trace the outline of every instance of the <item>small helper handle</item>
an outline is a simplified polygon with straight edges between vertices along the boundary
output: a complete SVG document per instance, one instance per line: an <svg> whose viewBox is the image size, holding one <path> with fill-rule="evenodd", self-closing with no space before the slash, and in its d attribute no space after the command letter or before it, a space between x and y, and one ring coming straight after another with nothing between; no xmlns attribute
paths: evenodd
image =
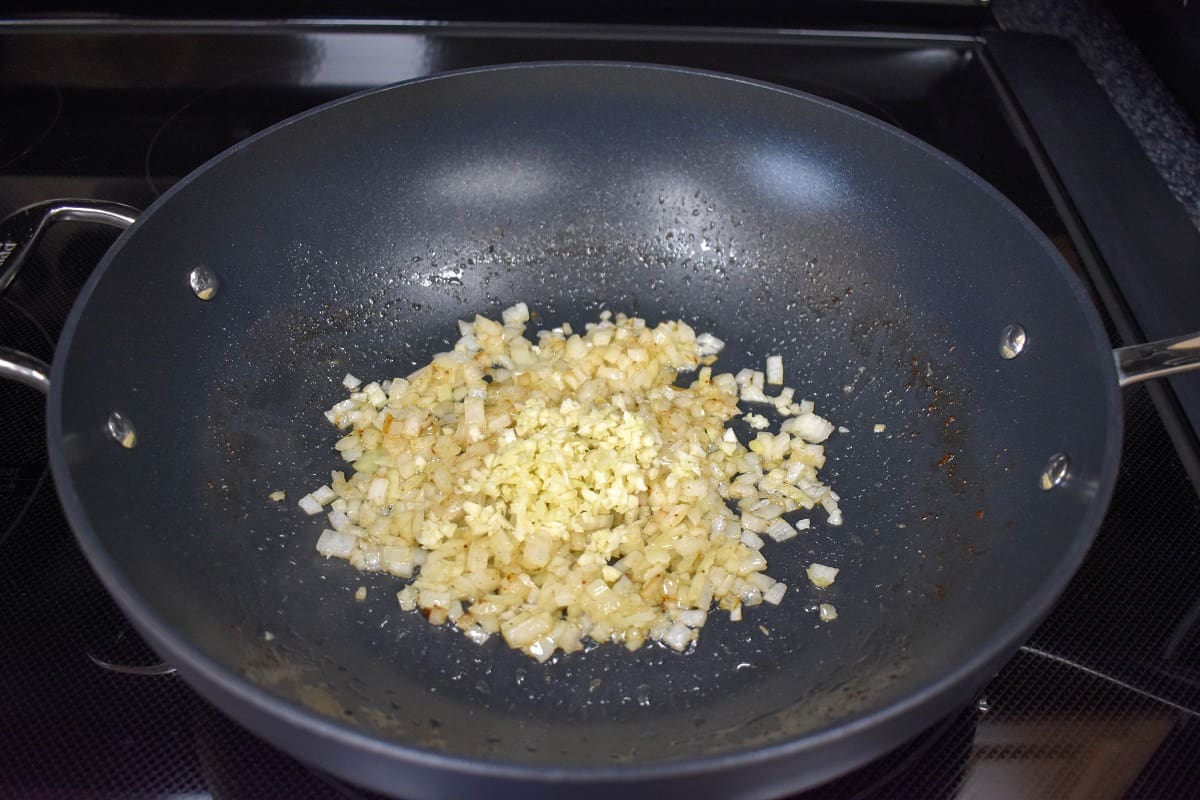
<svg viewBox="0 0 1200 800"><path fill-rule="evenodd" d="M29 256L50 226L61 221L89 222L103 224L124 230L131 226L140 212L136 209L120 203L83 199L58 199L30 205L15 212L0 222L0 295L13 283ZM49 365L40 359L20 351L0 346L0 379L9 379L46 393L50 392Z"/></svg>
<svg viewBox="0 0 1200 800"><path fill-rule="evenodd" d="M1200 369L1200 332L1182 336L1114 349L1114 358L1118 373L1119 383L1122 387L1146 380L1192 370Z"/></svg>

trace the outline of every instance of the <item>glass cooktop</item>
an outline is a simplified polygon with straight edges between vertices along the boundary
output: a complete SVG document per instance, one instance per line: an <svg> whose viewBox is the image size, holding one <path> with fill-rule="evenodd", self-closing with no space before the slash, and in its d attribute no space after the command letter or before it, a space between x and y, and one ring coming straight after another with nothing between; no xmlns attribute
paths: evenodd
<svg viewBox="0 0 1200 800"><path fill-rule="evenodd" d="M143 207L203 161L277 120L350 93L433 72L502 62L568 59L634 60L714 69L787 85L836 100L898 126L950 154L994 184L1036 222L1084 277L1098 274L1032 133L1015 108L985 39L970 36L818 33L564 25L119 25L0 26L0 213L53 197L95 197ZM812 798L1190 797L1200 772L1200 504L1146 389L1127 390L1125 453L1114 502L1093 551L1050 618L975 700L880 760L808 794ZM0 384L0 772L0 796L37 798L366 797L370 794L310 769L241 729L171 675L130 674L97 664L144 666L156 662L92 575L61 514L45 464L42 399L27 389ZM21 278L0 297L0 342L49 358L72 299L115 233L65 225L51 231Z"/></svg>

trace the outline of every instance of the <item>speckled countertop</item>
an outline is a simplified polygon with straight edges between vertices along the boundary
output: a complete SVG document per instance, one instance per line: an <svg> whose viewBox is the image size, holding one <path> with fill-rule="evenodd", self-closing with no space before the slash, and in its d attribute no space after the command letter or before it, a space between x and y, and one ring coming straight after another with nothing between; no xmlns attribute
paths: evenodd
<svg viewBox="0 0 1200 800"><path fill-rule="evenodd" d="M1002 29L1055 35L1070 40L1086 64L1175 196L1188 212L1194 224L1200 229L1200 126L1191 118L1164 84L1137 45L1131 41L1108 10L1090 0L993 0L993 12Z"/></svg>

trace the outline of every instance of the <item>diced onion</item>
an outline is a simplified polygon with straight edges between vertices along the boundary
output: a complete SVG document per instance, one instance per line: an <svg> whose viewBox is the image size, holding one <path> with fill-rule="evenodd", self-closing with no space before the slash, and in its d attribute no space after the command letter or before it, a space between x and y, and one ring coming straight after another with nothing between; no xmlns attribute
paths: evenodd
<svg viewBox="0 0 1200 800"><path fill-rule="evenodd" d="M782 519L775 519L766 529L765 534L771 538L776 542L781 542L786 541L796 536L797 532L795 528Z"/></svg>
<svg viewBox="0 0 1200 800"><path fill-rule="evenodd" d="M490 634L481 628L475 627L463 629L463 634L471 641L478 645L482 645L490 638Z"/></svg>
<svg viewBox="0 0 1200 800"><path fill-rule="evenodd" d="M330 481L299 501L308 515L327 507L329 527L317 539L317 551L368 572L383 571L412 582L396 594L403 611L421 610L432 624L452 624L479 645L494 635L539 661L583 649L586 639L637 649L650 640L683 652L695 642L714 605L739 622L746 607L781 603L788 587L768 575L763 537L786 542L809 524L788 522L790 513L822 505L833 525L841 519L838 498L818 477L832 425L786 386L769 399L763 389L783 382L782 357L768 357L765 371L714 374L712 365L725 342L676 321L651 326L641 319L605 311L578 334L567 324L525 338L530 311L522 302L503 311L500 322L479 316L459 324L460 340L409 376L364 384L351 374L343 380L351 395L325 414L342 433L334 448L353 469L332 474ZM767 416L751 412L742 418L760 432L745 446L728 425L743 412L738 402L768 403L784 421L774 434ZM808 570L814 584L828 573L829 583L838 570L814 564ZM681 373L696 370L688 386L674 385Z"/></svg>
<svg viewBox="0 0 1200 800"><path fill-rule="evenodd" d="M691 641L694 634L690 629L681 623L676 623L669 628L663 638L664 643L676 650L681 651L685 649Z"/></svg>
<svg viewBox="0 0 1200 800"><path fill-rule="evenodd" d="M720 339L710 333L701 333L696 338L696 343L699 356L703 357L717 355L724 349L725 343Z"/></svg>
<svg viewBox="0 0 1200 800"><path fill-rule="evenodd" d="M763 540L753 532L745 529L742 533L741 538L742 543L751 549L758 550L762 548L764 544Z"/></svg>
<svg viewBox="0 0 1200 800"><path fill-rule="evenodd" d="M771 355L766 360L766 383L778 385L783 383L784 377L782 356L776 355Z"/></svg>
<svg viewBox="0 0 1200 800"><path fill-rule="evenodd" d="M757 430L764 430L769 427L769 422L767 418L761 414L755 413L746 413L743 418L751 427Z"/></svg>
<svg viewBox="0 0 1200 800"><path fill-rule="evenodd" d="M798 436L808 442L817 443L825 441L834 429L833 423L812 413L803 413L784 422L781 429L785 432Z"/></svg>
<svg viewBox="0 0 1200 800"><path fill-rule="evenodd" d="M779 605L782 601L787 590L787 585L781 582L777 582L766 591L763 595L764 602L774 605Z"/></svg>
<svg viewBox="0 0 1200 800"><path fill-rule="evenodd" d="M807 576L812 583L819 588L825 588L833 584L840 569L817 563L812 563L806 570Z"/></svg>
<svg viewBox="0 0 1200 800"><path fill-rule="evenodd" d="M355 547L356 537L326 528L321 534L317 542L316 548L318 552L326 557L349 558Z"/></svg>
<svg viewBox="0 0 1200 800"><path fill-rule="evenodd" d="M522 325L529 320L529 311L527 306L523 301L507 309L502 312L502 318L505 325Z"/></svg>
<svg viewBox="0 0 1200 800"><path fill-rule="evenodd" d="M321 513L322 506L310 493L301 498L298 503L299 507L307 514L311 516Z"/></svg>

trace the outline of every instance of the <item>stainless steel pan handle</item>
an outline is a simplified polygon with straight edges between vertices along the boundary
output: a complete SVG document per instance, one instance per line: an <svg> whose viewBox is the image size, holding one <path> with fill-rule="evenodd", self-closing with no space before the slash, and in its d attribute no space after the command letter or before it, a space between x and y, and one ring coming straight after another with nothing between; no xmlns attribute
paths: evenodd
<svg viewBox="0 0 1200 800"><path fill-rule="evenodd" d="M0 223L0 295L4 292L16 278L28 257L50 226L57 222L67 221L90 222L126 229L135 221L139 211L121 203L84 199L58 199L31 205L14 212ZM49 365L40 359L10 348L0 347L0 377L26 385L45 393L49 392Z"/></svg>
<svg viewBox="0 0 1200 800"><path fill-rule="evenodd" d="M33 251L44 234L52 224L62 221L74 221L91 222L113 226L125 230L134 223L139 211L129 206L115 202L81 199L58 199L30 205L13 213L0 223L0 293L7 289L21 269L29 253Z"/></svg>
<svg viewBox="0 0 1200 800"><path fill-rule="evenodd" d="M1188 335L1114 349L1114 358L1118 372L1119 384L1123 387L1146 380L1186 371L1200 369L1200 332Z"/></svg>
<svg viewBox="0 0 1200 800"><path fill-rule="evenodd" d="M50 389L49 372L50 368L48 364L40 359L12 348L0 347L0 378L6 379L20 383L40 391L44 394L48 394Z"/></svg>

